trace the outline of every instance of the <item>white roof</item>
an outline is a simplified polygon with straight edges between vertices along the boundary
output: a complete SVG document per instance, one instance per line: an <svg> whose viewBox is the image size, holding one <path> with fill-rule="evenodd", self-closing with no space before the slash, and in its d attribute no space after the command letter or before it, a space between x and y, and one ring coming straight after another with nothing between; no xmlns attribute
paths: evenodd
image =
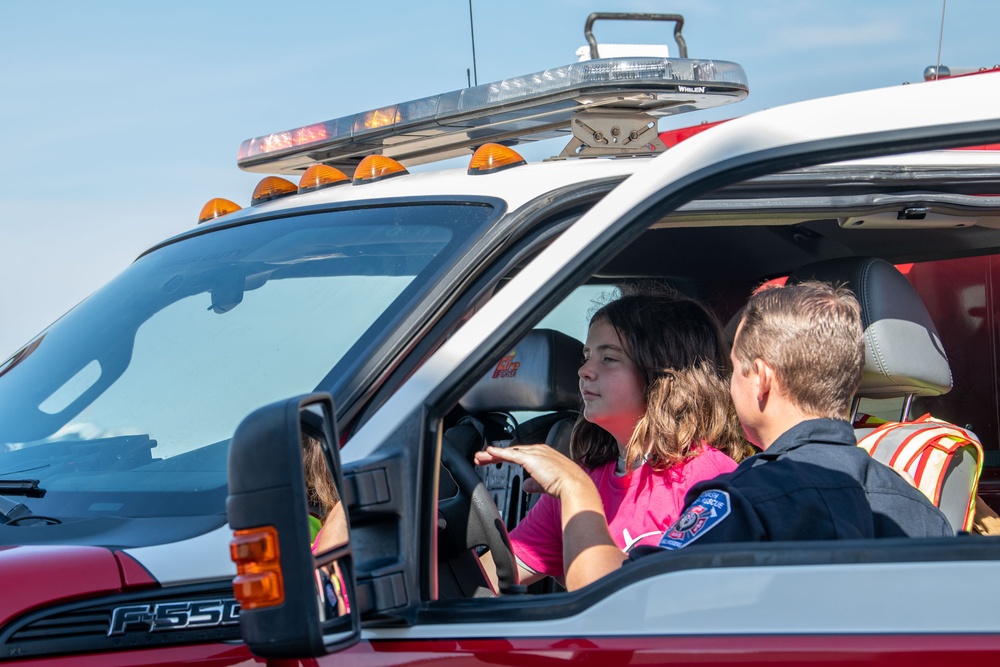
<svg viewBox="0 0 1000 667"><path fill-rule="evenodd" d="M469 175L464 167L406 174L363 185L342 185L273 200L228 215L218 220L229 223L247 215L329 203L407 197L444 196L484 196L500 198L506 202L509 210L513 210L540 195L561 187L592 180L630 175L643 165L649 164L651 157L632 157L559 160L527 164L490 174Z"/></svg>

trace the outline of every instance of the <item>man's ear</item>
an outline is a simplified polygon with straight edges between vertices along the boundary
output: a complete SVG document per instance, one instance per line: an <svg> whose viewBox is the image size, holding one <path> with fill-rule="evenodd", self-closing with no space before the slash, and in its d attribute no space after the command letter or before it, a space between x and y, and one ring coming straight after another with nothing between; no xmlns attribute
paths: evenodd
<svg viewBox="0 0 1000 667"><path fill-rule="evenodd" d="M773 389L775 381L775 374L773 369L768 363L758 358L753 360L752 372L757 393L756 397L759 404L763 406L766 402Z"/></svg>

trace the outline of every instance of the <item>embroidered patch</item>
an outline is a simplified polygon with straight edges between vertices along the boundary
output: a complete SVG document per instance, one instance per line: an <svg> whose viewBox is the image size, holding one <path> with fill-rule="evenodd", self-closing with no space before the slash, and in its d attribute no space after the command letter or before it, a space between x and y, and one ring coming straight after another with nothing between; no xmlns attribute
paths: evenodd
<svg viewBox="0 0 1000 667"><path fill-rule="evenodd" d="M520 362L514 360L516 353L515 349L499 361L492 375L492 378L512 378L516 376L520 365Z"/></svg>
<svg viewBox="0 0 1000 667"><path fill-rule="evenodd" d="M692 543L728 516L731 510L730 496L726 491L710 490L702 493L686 510L670 529L665 532L658 546L667 549L679 549Z"/></svg>

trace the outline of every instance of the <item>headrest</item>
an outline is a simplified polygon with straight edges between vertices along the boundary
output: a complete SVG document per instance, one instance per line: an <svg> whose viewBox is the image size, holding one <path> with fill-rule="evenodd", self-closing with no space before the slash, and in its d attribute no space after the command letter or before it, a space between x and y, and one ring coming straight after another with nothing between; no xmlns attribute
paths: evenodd
<svg viewBox="0 0 1000 667"><path fill-rule="evenodd" d="M936 396L949 392L952 386L951 370L940 337L923 301L905 277L892 264L877 258L852 257L819 262L801 267L789 276L789 284L813 279L842 284L852 290L860 302L865 345L865 365L857 396L872 398L898 397L910 394L918 396Z"/></svg>
<svg viewBox="0 0 1000 667"><path fill-rule="evenodd" d="M500 410L507 411L553 411L580 408L580 398L577 372L581 364L583 343L559 331L545 329L534 329L478 381L459 402L467 412L476 413Z"/></svg>

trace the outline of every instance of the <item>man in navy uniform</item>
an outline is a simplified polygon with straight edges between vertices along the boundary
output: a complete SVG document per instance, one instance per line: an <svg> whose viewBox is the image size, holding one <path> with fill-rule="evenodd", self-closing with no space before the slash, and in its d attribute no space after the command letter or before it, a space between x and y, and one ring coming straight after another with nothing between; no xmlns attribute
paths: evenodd
<svg viewBox="0 0 1000 667"><path fill-rule="evenodd" d="M848 417L852 397L860 381L865 358L859 303L849 290L815 282L762 290L749 299L733 345L731 393L735 409L750 442L763 451L741 463L734 471L695 485L686 496L686 509L656 547L637 548L627 556L611 541L599 496L585 473L573 462L547 447L490 448L476 457L480 463L504 459L524 466L532 476L532 486L561 499L567 589L575 590L620 567L622 563L654 551L723 542L848 539L908 536L950 536L955 534L944 515L902 476L859 449Z"/></svg>

